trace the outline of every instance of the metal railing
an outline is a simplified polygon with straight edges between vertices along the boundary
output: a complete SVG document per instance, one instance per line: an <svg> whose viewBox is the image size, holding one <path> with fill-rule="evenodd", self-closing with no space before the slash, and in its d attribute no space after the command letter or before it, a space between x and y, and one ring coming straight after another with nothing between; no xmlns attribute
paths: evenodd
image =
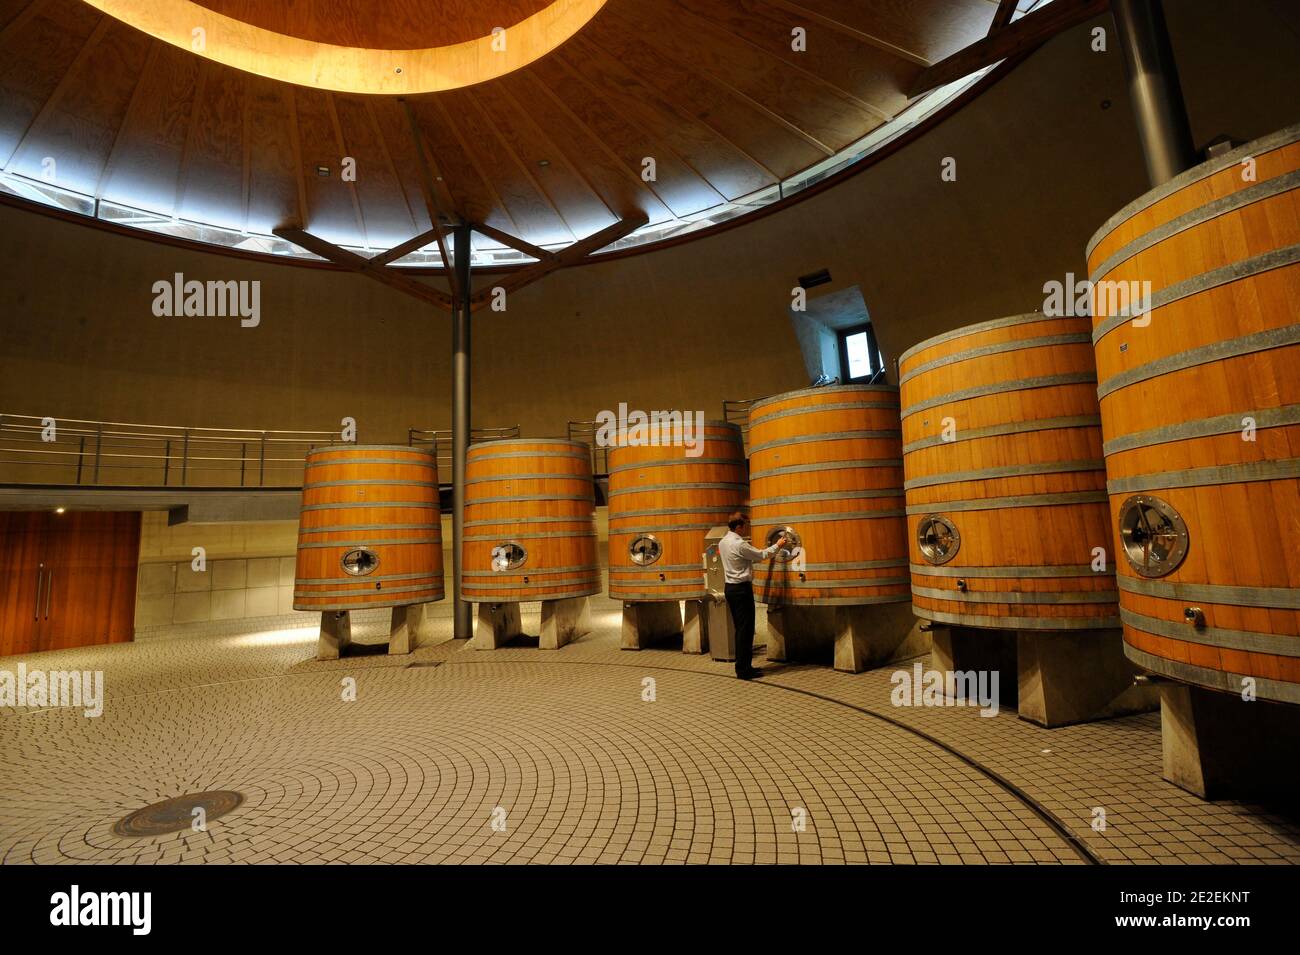
<svg viewBox="0 0 1300 955"><path fill-rule="evenodd" d="M608 447L597 443L596 436L598 428L598 421L569 421L567 425L567 436L569 440L581 442L587 444L591 450L591 464L593 476L597 478L605 478L609 475L608 452Z"/></svg>
<svg viewBox="0 0 1300 955"><path fill-rule="evenodd" d="M429 448L434 452L437 463L439 481L443 484L450 484L453 452L452 430L433 430L409 428L408 433L408 446ZM520 425L499 428L472 428L470 436L470 444L493 440L515 438L520 437Z"/></svg>
<svg viewBox="0 0 1300 955"><path fill-rule="evenodd" d="M161 487L300 487L305 456L312 448L342 442L339 432L203 428L1 414L0 419L0 480L11 483Z"/></svg>

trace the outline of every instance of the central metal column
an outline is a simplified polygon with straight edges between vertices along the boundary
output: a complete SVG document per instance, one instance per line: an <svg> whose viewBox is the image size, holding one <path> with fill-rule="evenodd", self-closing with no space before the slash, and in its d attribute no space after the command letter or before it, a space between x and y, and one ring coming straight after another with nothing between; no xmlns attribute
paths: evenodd
<svg viewBox="0 0 1300 955"><path fill-rule="evenodd" d="M1195 164L1197 160L1161 0L1112 0L1111 7L1127 69L1129 93L1150 182L1153 187L1161 185Z"/></svg>
<svg viewBox="0 0 1300 955"><path fill-rule="evenodd" d="M470 433L471 412L470 407L471 297L471 227L463 224L455 227L453 256L459 294L454 303L452 350L452 422L453 550L454 638L467 639L473 637L471 604L463 599L461 586L466 467Z"/></svg>

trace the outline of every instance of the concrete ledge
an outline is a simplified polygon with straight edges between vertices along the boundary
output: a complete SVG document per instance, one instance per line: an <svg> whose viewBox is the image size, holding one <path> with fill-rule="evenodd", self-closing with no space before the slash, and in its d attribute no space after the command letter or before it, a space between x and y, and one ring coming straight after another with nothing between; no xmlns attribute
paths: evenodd
<svg viewBox="0 0 1300 955"><path fill-rule="evenodd" d="M539 649L557 649L586 634L591 631L591 621L590 598L584 596L557 600L543 600L541 608L541 626L539 640Z"/></svg>
<svg viewBox="0 0 1300 955"><path fill-rule="evenodd" d="M913 614L910 603L825 606L788 605L767 608L768 634L766 658L771 661L830 663L838 671L856 673L891 662L920 655L930 650L930 638Z"/></svg>
<svg viewBox="0 0 1300 955"><path fill-rule="evenodd" d="M675 600L664 601L627 602L623 604L621 649L638 650L670 640L683 634L684 627L681 603Z"/></svg>
<svg viewBox="0 0 1300 955"><path fill-rule="evenodd" d="M520 607L520 603L476 603L473 625L474 635L469 645L477 650L485 650L496 649L513 639L523 634Z"/></svg>
<svg viewBox="0 0 1300 955"><path fill-rule="evenodd" d="M1256 700L1246 702L1240 696L1172 682L1159 682L1162 724L1163 778L1204 799L1285 797L1292 805L1300 793L1300 706Z"/></svg>
<svg viewBox="0 0 1300 955"><path fill-rule="evenodd" d="M0 488L0 510L46 510L61 506L74 510L95 511L169 511L169 523L212 523L298 520L301 506L301 490L297 488L166 488L2 484Z"/></svg>
<svg viewBox="0 0 1300 955"><path fill-rule="evenodd" d="M933 631L932 668L943 672L974 671L999 672L999 705L1016 708L1021 719L1050 728L1154 710L1159 700L1151 687L1135 686L1134 679L1140 671L1124 657L1121 631L1113 630L1087 631L1020 631L936 625Z"/></svg>

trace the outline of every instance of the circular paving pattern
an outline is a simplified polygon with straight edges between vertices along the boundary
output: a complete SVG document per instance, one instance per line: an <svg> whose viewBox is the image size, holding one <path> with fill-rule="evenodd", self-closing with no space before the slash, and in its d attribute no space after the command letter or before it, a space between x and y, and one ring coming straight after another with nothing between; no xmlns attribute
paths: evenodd
<svg viewBox="0 0 1300 955"><path fill-rule="evenodd" d="M1037 861L1079 861L1068 845L1021 802L967 765L907 733L830 702L709 675L622 665L498 662L472 652L436 668L377 668L193 687L110 700L103 716L92 721L58 710L6 722L6 763L19 754L26 774L21 793L6 784L0 821L0 858L5 862L203 862L207 861L348 862L696 862L1007 861L1009 852L1029 852ZM246 798L238 813L210 819L206 832L181 831L156 837L123 839L113 823L131 808L215 788L237 790ZM344 700L348 678L356 679L356 701ZM52 730L61 738L58 747L42 745Z"/></svg>
<svg viewBox="0 0 1300 955"><path fill-rule="evenodd" d="M294 629L239 635L206 634L28 655L27 668L103 670L106 698L102 717L86 719L78 709L0 710L0 863L453 862L525 863L839 862L901 863L1084 862L1080 849L1109 862L1300 862L1300 829L1292 818L1238 801L1204 802L1161 780L1159 717L1146 715L1045 731L1005 711L987 719L974 709L893 706L890 668L851 676L822 667L769 665L764 680L747 683L730 678L731 665L670 650L620 651L620 605L593 601L594 633L556 652L520 647L479 653L451 640L400 658L377 654L316 662L314 630ZM113 826L142 807L215 790L242 793L239 809L208 821L207 830L124 837ZM359 627L373 637L387 634L383 613ZM1107 812L1104 831L1092 828L1098 806ZM450 607L434 626L450 636ZM540 621L525 610L524 627L535 634Z"/></svg>

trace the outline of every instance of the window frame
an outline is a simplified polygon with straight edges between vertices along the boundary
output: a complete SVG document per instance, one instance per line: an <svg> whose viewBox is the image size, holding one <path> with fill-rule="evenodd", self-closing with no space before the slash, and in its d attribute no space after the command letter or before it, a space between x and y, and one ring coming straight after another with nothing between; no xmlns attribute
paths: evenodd
<svg viewBox="0 0 1300 955"><path fill-rule="evenodd" d="M853 383L870 382L882 374L884 370L883 358L880 352L872 324L870 321L852 327L837 330L837 341L840 363L840 373L841 381L846 384ZM848 338L862 333L866 334L869 361L871 368L868 374L856 378L850 377L847 343Z"/></svg>

